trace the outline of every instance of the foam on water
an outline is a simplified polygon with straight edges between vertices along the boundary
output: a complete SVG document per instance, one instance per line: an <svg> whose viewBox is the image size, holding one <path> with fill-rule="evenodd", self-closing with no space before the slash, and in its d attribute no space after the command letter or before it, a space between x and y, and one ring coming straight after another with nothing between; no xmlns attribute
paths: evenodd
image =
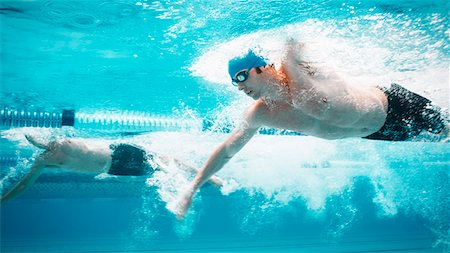
<svg viewBox="0 0 450 253"><path fill-rule="evenodd" d="M429 221L431 228L443 234L448 226L448 213L444 209L449 204L449 193L444 190L449 188L449 158L448 143L392 143L354 139L339 141L325 141L311 137L281 136L257 136L217 174L226 182L222 194L234 197L233 193L244 192L246 197L237 199L236 208L236 219L240 220L242 229L251 233L268 224L275 224L280 210L291 210L293 203L301 201L313 216L322 216L332 208L339 214L329 226L333 233L340 233L351 224L358 210L352 199L355 181L363 178L368 180L374 189L372 202L378 207L378 216L383 217L392 217L402 212L420 216ZM222 134L207 134L156 133L151 135L152 147L162 153L169 153L184 161L188 161L199 168L208 156L213 148L227 137ZM183 174L174 167L175 174L155 173L154 178L148 181L149 185L157 186L159 196L169 209L178 195L187 185L192 175ZM199 211L206 202L196 199L192 213L187 217L192 226L199 217ZM338 198L332 205L329 199ZM185 145L177 145L173 143L182 143Z"/></svg>
<svg viewBox="0 0 450 253"><path fill-rule="evenodd" d="M243 35L229 41L215 45L204 52L191 66L192 75L200 77L212 83L229 84L230 79L227 73L227 66L228 60L235 56L243 54L250 48L254 48L268 58L270 62L279 63L283 55L283 46L287 38L293 38L306 44L309 48L309 54L303 57L332 68L357 80L363 85L376 85L387 86L394 81L422 95L426 95L442 107L448 108L449 85L448 62L448 36L441 36L440 32L446 22L445 17L437 13L425 18L412 19L407 15L386 13L353 18L345 21L309 19L303 22ZM237 92L232 85L227 85L225 90ZM437 36L431 36L436 31Z"/></svg>
<svg viewBox="0 0 450 253"><path fill-rule="evenodd" d="M258 135L217 174L224 180L225 186L220 190L222 195L212 193L214 198L225 198L234 203L227 212L233 213L233 218L243 232L252 234L278 223L284 219L282 215L307 216L320 220L326 216L328 229L331 236L338 236L351 227L359 213L359 205L354 198L358 181L365 180L373 189L373 193L367 193L367 197L376 207L379 219L394 217L400 213L423 218L429 228L439 237L437 243L448 244L449 212L450 198L448 190L450 186L450 168L448 143L414 142L388 142L354 139L327 141L312 137L298 136L268 136ZM211 195L198 194L188 215L183 222L178 222L173 215L168 212L181 191L186 187L194 175L183 171L173 163L168 166L168 173L156 172L147 181L148 188L142 189L143 204L138 213L134 232L144 238L157 236L160 232L155 224L166 222L180 238L191 235L205 214L205 208L211 200ZM137 144L155 152L172 156L199 169L209 156L211 150L227 138L227 134L215 133L182 133L156 132L131 138L109 139L95 139L102 142L123 141ZM2 138L27 145L22 135L35 129L13 129L2 132ZM6 181L12 181L28 170L31 160L26 159L14 168L0 183L4 186ZM38 134L39 138L47 139L62 130ZM213 206L207 212L224 211ZM203 188L201 192L209 192Z"/></svg>

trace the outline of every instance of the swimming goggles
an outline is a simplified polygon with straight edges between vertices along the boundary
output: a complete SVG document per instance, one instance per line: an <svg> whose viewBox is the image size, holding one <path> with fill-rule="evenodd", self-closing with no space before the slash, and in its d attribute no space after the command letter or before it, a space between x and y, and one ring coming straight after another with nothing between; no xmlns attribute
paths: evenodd
<svg viewBox="0 0 450 253"><path fill-rule="evenodd" d="M248 78L250 69L246 70L242 70L238 72L235 76L235 78L232 78L232 84L233 86L237 86L239 82L243 82L247 80Z"/></svg>

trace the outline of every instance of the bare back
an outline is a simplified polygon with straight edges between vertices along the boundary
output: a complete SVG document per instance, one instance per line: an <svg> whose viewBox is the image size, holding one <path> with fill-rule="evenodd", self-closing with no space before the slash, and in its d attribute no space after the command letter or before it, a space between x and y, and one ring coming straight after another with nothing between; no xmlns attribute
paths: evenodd
<svg viewBox="0 0 450 253"><path fill-rule="evenodd" d="M55 166L59 168L88 173L103 173L111 165L111 151L107 143L91 141L71 139L69 140L63 140L50 142L47 149L44 154L45 162L46 166Z"/></svg>

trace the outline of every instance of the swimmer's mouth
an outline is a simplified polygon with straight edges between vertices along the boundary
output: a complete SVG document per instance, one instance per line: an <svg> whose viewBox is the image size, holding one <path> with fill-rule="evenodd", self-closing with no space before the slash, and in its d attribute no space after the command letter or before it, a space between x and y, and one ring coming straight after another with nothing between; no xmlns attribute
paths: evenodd
<svg viewBox="0 0 450 253"><path fill-rule="evenodd" d="M248 94L246 95L250 95L253 91L249 91L244 93Z"/></svg>

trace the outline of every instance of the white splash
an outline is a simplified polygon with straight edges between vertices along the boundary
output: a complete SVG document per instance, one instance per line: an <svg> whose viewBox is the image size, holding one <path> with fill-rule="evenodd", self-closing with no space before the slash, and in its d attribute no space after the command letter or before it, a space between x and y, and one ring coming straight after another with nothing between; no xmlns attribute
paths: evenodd
<svg viewBox="0 0 450 253"><path fill-rule="evenodd" d="M443 41L434 42L422 29L418 23L409 21L406 16L403 21L391 14L383 15L370 15L363 17L364 23L359 25L360 20L349 20L349 26L344 26L336 20L324 21L309 19L301 23L297 23L243 35L205 50L193 63L190 68L193 76L200 77L211 83L228 84L230 80L227 71L228 60L236 56L244 54L249 48L255 49L274 63L278 64L283 56L283 45L288 38L293 38L308 45L309 51L308 55L303 56L316 62L331 67L360 81L361 84L386 86L393 82L398 83L414 91L431 99L442 107L448 108L449 88L448 55L440 51ZM230 84L222 87L229 92L237 92Z"/></svg>

